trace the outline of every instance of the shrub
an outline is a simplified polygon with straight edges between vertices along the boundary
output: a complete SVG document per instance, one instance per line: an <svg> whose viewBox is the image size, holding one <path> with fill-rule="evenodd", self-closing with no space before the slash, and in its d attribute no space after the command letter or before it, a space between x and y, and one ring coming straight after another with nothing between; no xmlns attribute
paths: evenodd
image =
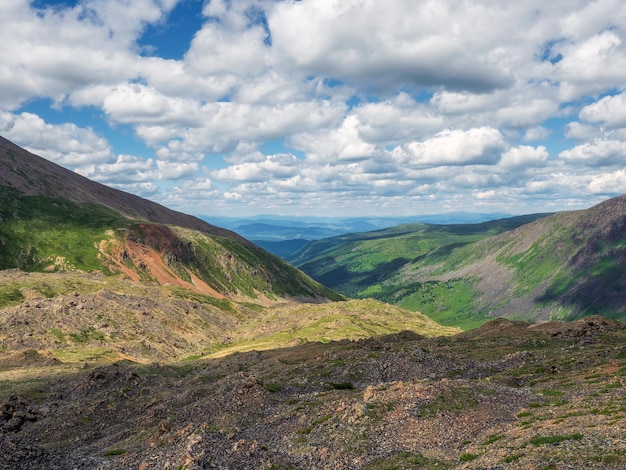
<svg viewBox="0 0 626 470"><path fill-rule="evenodd" d="M480 455L469 453L463 453L459 458L460 461L463 462L468 462L473 460L479 457Z"/></svg>
<svg viewBox="0 0 626 470"><path fill-rule="evenodd" d="M349 390L354 389L354 386L352 382L332 382L328 384L332 389L339 390Z"/></svg>
<svg viewBox="0 0 626 470"><path fill-rule="evenodd" d="M538 436L533 437L529 442L536 446L548 444L556 444L564 441L571 440L581 440L583 436L579 433L575 433L570 435Z"/></svg>

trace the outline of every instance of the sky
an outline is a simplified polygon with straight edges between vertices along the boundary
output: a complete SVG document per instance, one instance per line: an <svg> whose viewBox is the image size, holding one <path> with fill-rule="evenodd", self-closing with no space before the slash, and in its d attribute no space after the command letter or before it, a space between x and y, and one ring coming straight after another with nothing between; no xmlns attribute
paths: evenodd
<svg viewBox="0 0 626 470"><path fill-rule="evenodd" d="M191 214L245 217L260 214L311 216L405 216L454 212L503 212L521 214L586 208L626 191L626 4L621 0L433 0L0 0L0 135L29 150L94 180Z"/></svg>

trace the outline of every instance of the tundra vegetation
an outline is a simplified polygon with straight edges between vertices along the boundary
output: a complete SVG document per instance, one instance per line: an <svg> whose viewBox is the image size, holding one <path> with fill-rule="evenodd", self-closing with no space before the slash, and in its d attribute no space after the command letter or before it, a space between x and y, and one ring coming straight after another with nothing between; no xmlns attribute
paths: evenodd
<svg viewBox="0 0 626 470"><path fill-rule="evenodd" d="M347 298L235 234L139 198L97 184L0 140L0 469L237 468L358 468L624 468L626 464L625 324L605 317L621 318L624 312L625 198L616 198L589 210L546 217L534 216L473 226L404 226L382 233L348 236L344 245L322 240L317 265L332 279L355 290ZM533 322L554 317L575 318L570 322ZM607 316L588 316L594 309Z"/></svg>

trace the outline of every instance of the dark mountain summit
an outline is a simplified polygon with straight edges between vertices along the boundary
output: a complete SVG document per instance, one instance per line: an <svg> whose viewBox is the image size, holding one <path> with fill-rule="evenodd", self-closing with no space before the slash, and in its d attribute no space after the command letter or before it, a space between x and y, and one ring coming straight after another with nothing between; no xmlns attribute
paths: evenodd
<svg viewBox="0 0 626 470"><path fill-rule="evenodd" d="M23 149L0 136L0 185L16 189L22 195L67 199L76 203L88 203L106 206L130 218L165 224L170 224L201 231L207 233L235 238L242 242L247 243L245 239L232 232L214 226L195 217L175 211L163 206L132 194L109 187L93 181Z"/></svg>
<svg viewBox="0 0 626 470"><path fill-rule="evenodd" d="M274 256L233 232L216 227L195 217L178 212L131 194L99 184L27 151L0 137L0 269L17 268L27 271L41 271L52 272L62 270L100 271L106 273L122 273L135 281L178 286L219 298L246 299L261 303L274 302L282 298L298 298L318 301L330 298L341 298Z"/></svg>

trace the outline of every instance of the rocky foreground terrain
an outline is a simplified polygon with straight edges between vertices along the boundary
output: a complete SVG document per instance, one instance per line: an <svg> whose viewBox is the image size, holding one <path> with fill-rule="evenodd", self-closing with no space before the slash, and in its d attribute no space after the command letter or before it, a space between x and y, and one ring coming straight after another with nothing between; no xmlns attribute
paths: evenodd
<svg viewBox="0 0 626 470"><path fill-rule="evenodd" d="M570 323L525 324L499 319L471 331L450 337L426 338L410 332L353 341L303 344L297 347L232 354L223 358L190 360L171 364L138 364L126 360L104 365L86 362L78 369L31 349L5 357L0 364L0 469L327 469L399 469L418 468L527 469L626 468L626 325L599 317L590 317Z"/></svg>

